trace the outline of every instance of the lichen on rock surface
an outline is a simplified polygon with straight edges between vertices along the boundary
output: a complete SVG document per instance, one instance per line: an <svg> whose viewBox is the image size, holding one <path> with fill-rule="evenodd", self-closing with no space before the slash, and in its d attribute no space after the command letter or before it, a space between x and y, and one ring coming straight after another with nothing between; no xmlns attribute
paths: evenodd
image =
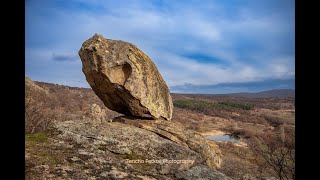
<svg viewBox="0 0 320 180"><path fill-rule="evenodd" d="M83 43L79 51L79 55L82 62L82 69L88 82L99 98L103 101L106 106L110 109L129 116L150 117L157 119L162 117L167 120L170 120L172 116L173 106L172 99L168 87L162 77L156 66L147 55L140 50L134 45L130 43L118 40L105 39L103 36L96 34L94 36Z"/></svg>
<svg viewBox="0 0 320 180"><path fill-rule="evenodd" d="M193 134L182 129L174 123L163 120L149 121L151 120L136 120L128 122L124 121L94 123L90 120L80 120L78 121L68 121L55 123L55 125L46 132L38 135L26 138L26 173L27 179L138 179L158 179L162 180L175 179L228 179L224 174L220 173L216 167L211 167L208 163L208 157L203 152L210 152L220 157L219 149L214 148L210 150L199 144L206 143L205 137L197 137ZM175 142L175 139L180 139L179 143ZM192 141L195 145L190 146ZM153 128L146 128L149 126Z"/></svg>
<svg viewBox="0 0 320 180"><path fill-rule="evenodd" d="M191 130L186 129L179 125L175 123L162 120L148 121L150 120L143 120L136 118L129 117L123 116L119 116L121 117L117 117L112 121L121 122L125 124L129 124L158 134L158 135L194 151L200 154L205 161L207 166L213 169L220 168L222 156L222 154L217 144L203 137L202 135L198 134Z"/></svg>

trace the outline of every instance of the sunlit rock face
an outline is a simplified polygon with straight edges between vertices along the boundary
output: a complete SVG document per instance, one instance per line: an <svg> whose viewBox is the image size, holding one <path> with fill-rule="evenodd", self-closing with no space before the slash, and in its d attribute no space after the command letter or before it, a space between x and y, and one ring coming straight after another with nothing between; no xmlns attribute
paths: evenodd
<svg viewBox="0 0 320 180"><path fill-rule="evenodd" d="M142 117L150 117L155 119L162 118L170 120L172 116L173 106L172 100L169 89L155 65L147 55L145 54L134 45L130 43L118 40L106 39L100 35L96 34L94 36L83 43L79 53L83 65L82 69L89 84L97 95L109 109L113 110L126 115Z"/></svg>

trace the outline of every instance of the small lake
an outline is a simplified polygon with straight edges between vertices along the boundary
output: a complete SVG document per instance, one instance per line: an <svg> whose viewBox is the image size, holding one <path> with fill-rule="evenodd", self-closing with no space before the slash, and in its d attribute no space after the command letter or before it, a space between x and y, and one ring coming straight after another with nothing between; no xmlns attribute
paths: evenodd
<svg viewBox="0 0 320 180"><path fill-rule="evenodd" d="M207 136L208 139L218 141L227 142L231 142L236 143L240 141L240 137L238 136L231 135L225 134L221 134L223 135L219 135Z"/></svg>

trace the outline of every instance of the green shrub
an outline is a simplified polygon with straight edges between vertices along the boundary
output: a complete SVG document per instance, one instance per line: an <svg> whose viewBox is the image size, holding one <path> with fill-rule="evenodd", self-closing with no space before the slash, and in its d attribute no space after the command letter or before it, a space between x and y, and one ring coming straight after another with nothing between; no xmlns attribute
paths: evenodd
<svg viewBox="0 0 320 180"><path fill-rule="evenodd" d="M25 137L26 141L31 142L38 143L42 143L47 142L48 138L46 133L44 132L40 132L38 133L30 134L26 134Z"/></svg>
<svg viewBox="0 0 320 180"><path fill-rule="evenodd" d="M274 127L278 127L280 125L284 123L284 120L279 117L276 116L266 115L264 117L267 122L272 126Z"/></svg>
<svg viewBox="0 0 320 180"><path fill-rule="evenodd" d="M246 110L250 110L254 108L254 105L250 104L244 104L232 102L221 102L215 103L206 101L196 100L177 100L175 101L174 102L174 106L177 107L187 109L194 110L202 112L213 109L227 110L238 109Z"/></svg>
<svg viewBox="0 0 320 180"><path fill-rule="evenodd" d="M220 105L226 108L236 108L246 110L250 110L254 108L254 105L250 104L245 104L230 102L219 102L218 105Z"/></svg>

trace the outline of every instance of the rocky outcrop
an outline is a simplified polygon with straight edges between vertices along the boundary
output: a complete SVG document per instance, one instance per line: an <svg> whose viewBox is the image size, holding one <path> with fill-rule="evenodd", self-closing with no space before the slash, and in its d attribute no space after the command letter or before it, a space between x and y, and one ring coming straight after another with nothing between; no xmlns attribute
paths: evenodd
<svg viewBox="0 0 320 180"><path fill-rule="evenodd" d="M126 115L143 117L148 116L157 119L161 117L167 120L170 120L172 116L173 105L171 96L167 86L157 68L150 58L134 45L130 43L117 40L106 39L100 35L96 34L94 36L83 43L79 53L83 65L82 69L89 84L97 95L109 109L113 110Z"/></svg>
<svg viewBox="0 0 320 180"><path fill-rule="evenodd" d="M118 117L113 120L114 121L132 125L140 128L148 130L157 134L162 137L170 140L176 143L192 150L200 154L205 161L208 166L213 169L218 167L219 168L221 164L221 160L222 156L221 152L218 146L212 141L208 140L201 135L194 132L194 131L186 129L179 125L172 122L165 121L161 120L149 121L151 120L143 120L135 118L123 116L122 117Z"/></svg>
<svg viewBox="0 0 320 180"><path fill-rule="evenodd" d="M106 114L104 110L100 108L100 106L96 104L92 104L90 110L90 117L93 121L100 122L105 121L106 119Z"/></svg>
<svg viewBox="0 0 320 180"><path fill-rule="evenodd" d="M207 143L204 138L180 128L180 127L170 122L162 120L150 121L138 120L130 121L122 119L118 119L111 123L104 122L98 123L93 123L93 121L69 121L56 123L47 133L48 139L44 144L37 143L35 148L35 143L26 141L26 164L28 171L27 176L31 173L33 178L39 177L47 179L66 179L70 178L83 179L168 179L230 179L217 170L218 165L209 158L208 153L218 158L221 155L218 149L208 146L212 150L206 149L206 145L201 145L201 143ZM31 140L37 139L33 137Z"/></svg>
<svg viewBox="0 0 320 180"><path fill-rule="evenodd" d="M198 165L200 166L195 166L191 168L186 171L177 173L176 176L177 179L186 180L233 180L224 174L218 171L213 171L209 168L203 165Z"/></svg>

